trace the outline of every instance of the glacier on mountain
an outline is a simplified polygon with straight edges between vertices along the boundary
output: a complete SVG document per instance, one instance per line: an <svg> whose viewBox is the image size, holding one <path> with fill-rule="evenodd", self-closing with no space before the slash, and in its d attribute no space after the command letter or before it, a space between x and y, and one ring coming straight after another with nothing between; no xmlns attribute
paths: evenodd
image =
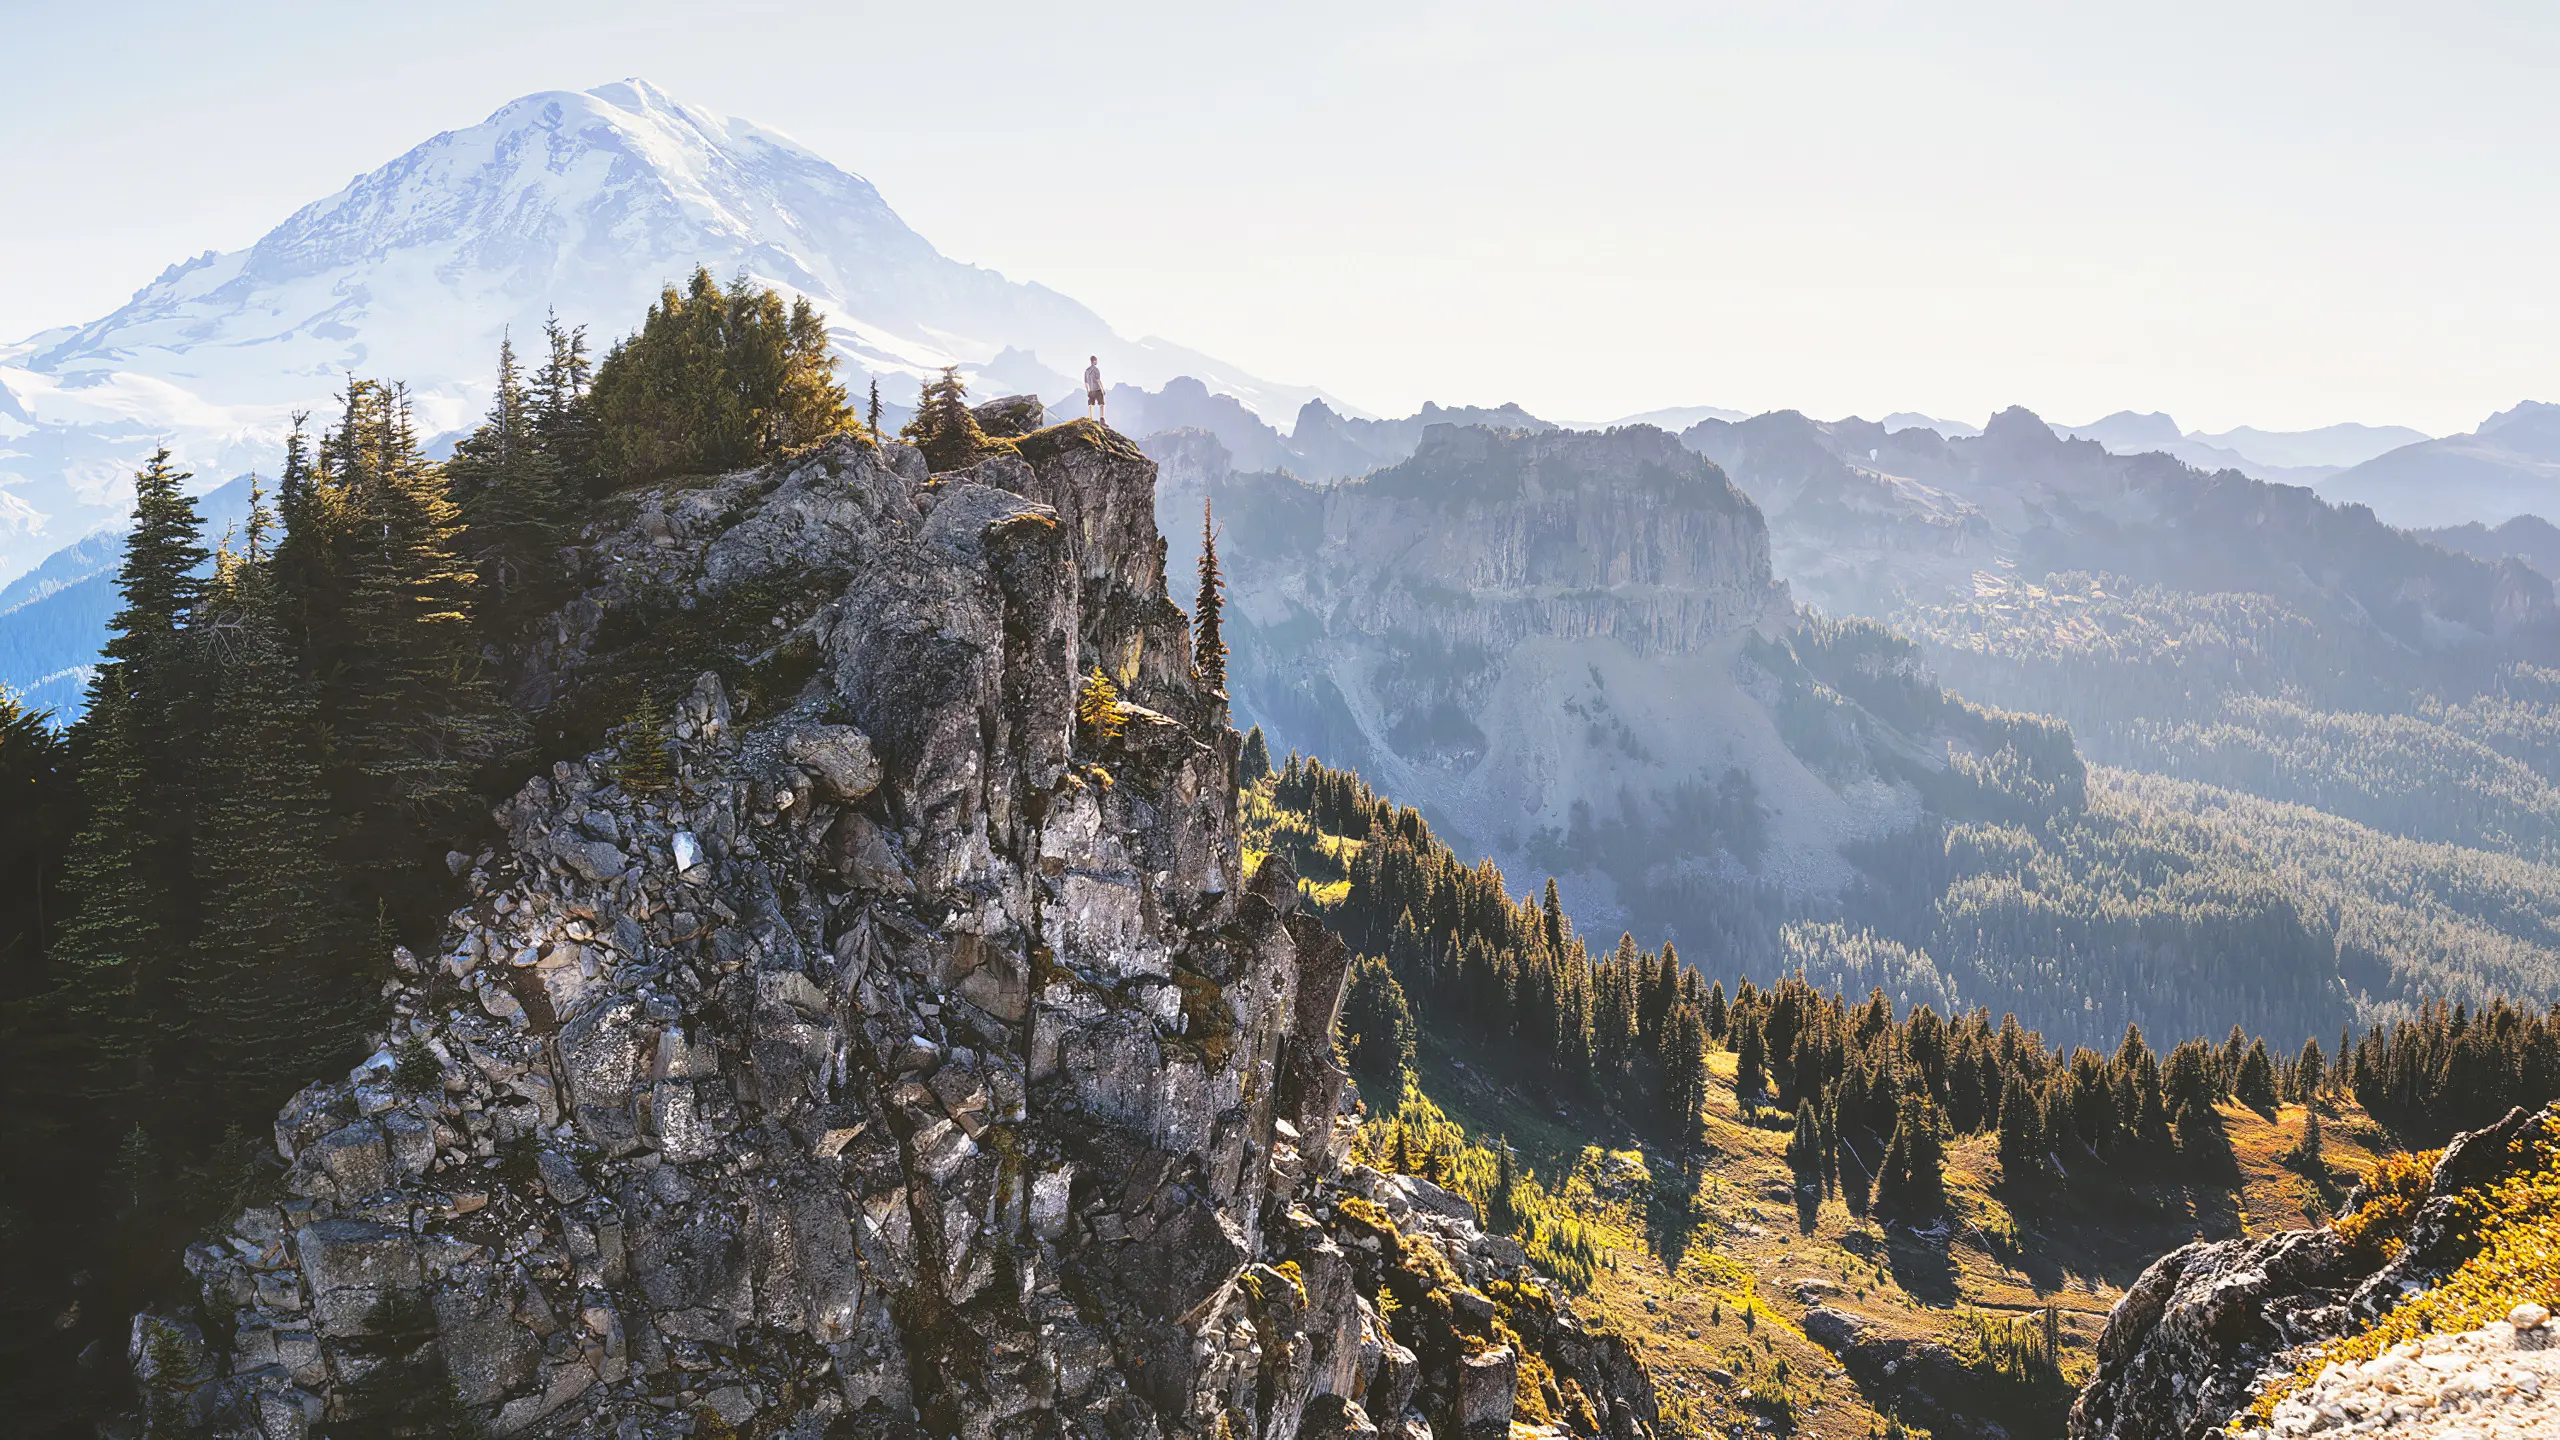
<svg viewBox="0 0 2560 1440"><path fill-rule="evenodd" d="M514 100L476 126L440 134L290 217L249 248L174 264L111 315L0 347L0 583L87 532L122 521L132 469L164 438L205 485L275 463L294 411L324 411L349 373L408 383L424 433L464 428L483 408L501 335L535 341L547 314L588 328L598 347L633 327L661 288L703 265L810 297L829 321L853 389L877 376L887 398L901 401L944 364L999 384L1075 372L1094 353L1114 379L1152 386L1188 374L1279 421L1319 392L1272 384L1160 339L1124 340L1092 311L1061 293L946 257L899 218L871 184L773 130L682 103L642 80L627 80L581 92L545 92Z"/></svg>

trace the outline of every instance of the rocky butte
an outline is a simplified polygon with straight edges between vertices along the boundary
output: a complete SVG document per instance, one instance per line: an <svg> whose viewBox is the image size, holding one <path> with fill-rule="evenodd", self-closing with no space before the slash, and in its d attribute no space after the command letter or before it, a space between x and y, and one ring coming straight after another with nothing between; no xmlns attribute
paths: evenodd
<svg viewBox="0 0 2560 1440"><path fill-rule="evenodd" d="M1354 481L1309 486L1286 474L1238 473L1214 436L1182 431L1148 438L1167 475L1167 525L1185 517L1196 536L1202 497L1214 502L1231 583L1227 620L1236 700L1274 742L1349 767L1508 871L1557 874L1569 907L1595 934L1644 923L1629 894L1754 874L1798 891L1833 891L1851 876L1838 846L1909 820L1917 804L1881 785L1846 797L1789 750L1747 657L1752 637L1775 638L1795 623L1789 588L1773 575L1768 528L1760 510L1717 466L1651 425L1588 433L1431 425L1410 458ZM1702 801L1746 777L1766 827L1766 844L1743 844L1696 819Z"/></svg>
<svg viewBox="0 0 2560 1440"><path fill-rule="evenodd" d="M1658 1421L1651 1383L1620 1338L1584 1327L1519 1252L1436 1186L1343 1163L1353 1125L1331 1042L1347 961L1276 860L1242 873L1226 698L1194 680L1186 616L1166 598L1151 462L1118 436L1083 423L1017 436L1020 454L933 476L916 450L841 438L768 468L624 492L580 540L580 591L516 665L515 696L573 751L496 808L504 843L448 861L468 893L433 954L397 956L380 1050L350 1076L304 1089L276 1120L285 1199L249 1208L186 1257L202 1293L134 1319L144 1429L266 1439L365 1432L530 1435L1505 1437L1524 1390L1579 1434L1638 1440ZM1114 724L1079 724L1080 676L1099 666L1119 685ZM681 700L665 724L602 725L651 685Z"/></svg>

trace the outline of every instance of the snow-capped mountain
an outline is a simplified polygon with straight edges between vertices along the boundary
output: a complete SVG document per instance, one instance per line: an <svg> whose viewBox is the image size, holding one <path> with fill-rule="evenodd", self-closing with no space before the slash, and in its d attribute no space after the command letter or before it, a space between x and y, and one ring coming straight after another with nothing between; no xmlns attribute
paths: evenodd
<svg viewBox="0 0 2560 1440"><path fill-rule="evenodd" d="M132 469L163 436L206 485L273 462L295 409L323 412L349 372L408 383L426 434L463 427L481 411L502 331L535 340L547 312L588 327L597 349L634 326L661 286L705 264L724 279L738 270L817 303L831 323L855 389L867 371L893 400L912 395L921 377L956 362L992 391L1036 389L1054 399L1093 353L1114 380L1153 386L1187 373L1282 424L1317 390L1268 383L1159 339L1123 340L1094 312L1056 291L948 258L902 221L869 183L772 130L680 103L644 81L628 80L587 91L535 93L504 106L479 125L439 135L295 214L247 250L206 254L170 268L110 316L0 348L0 583L87 531L122 519Z"/></svg>

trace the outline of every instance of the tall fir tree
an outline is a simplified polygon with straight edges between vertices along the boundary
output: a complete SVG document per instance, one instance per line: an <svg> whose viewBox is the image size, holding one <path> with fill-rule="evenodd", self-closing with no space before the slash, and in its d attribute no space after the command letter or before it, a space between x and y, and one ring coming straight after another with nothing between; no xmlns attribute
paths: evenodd
<svg viewBox="0 0 2560 1440"><path fill-rule="evenodd" d="M484 676L475 619L476 579L457 549L461 521L440 471L419 453L404 393L374 382L354 379L348 387L341 424L322 445L309 508L324 528L310 543L327 551L325 608L301 596L309 627L308 660L320 683L321 719L335 737L332 789L339 811L351 820L350 861L369 889L392 902L402 923L415 923L435 908L418 866L467 819L476 773L515 741L514 720ZM286 579L301 578L312 566L283 564ZM281 563L303 540L289 528Z"/></svg>
<svg viewBox="0 0 2560 1440"><path fill-rule="evenodd" d="M72 844L65 875L71 909L57 941L59 1019L84 1041L78 1096L118 1126L141 1122L158 1066L183 1027L173 962L192 944L195 917L190 858L194 827L191 774L199 731L198 676L185 627L203 595L202 521L164 447L136 477L135 516L116 584L125 604L114 617L75 744L89 817Z"/></svg>
<svg viewBox="0 0 2560 1440"><path fill-rule="evenodd" d="M596 485L596 426L589 395L594 371L588 353L584 327L562 327L555 314L545 319L546 357L528 387L534 437L553 468L565 504Z"/></svg>
<svg viewBox="0 0 2560 1440"><path fill-rule="evenodd" d="M2314 1108L2321 1103L2329 1085L2326 1058L2317 1039L2306 1039L2293 1065L2293 1084L2298 1102Z"/></svg>
<svg viewBox="0 0 2560 1440"><path fill-rule="evenodd" d="M2242 1103L2263 1114L2272 1114L2277 1106L2279 1095L2275 1069L2262 1038L2252 1041L2240 1060L2233 1084L2234 1097Z"/></svg>
<svg viewBox="0 0 2560 1440"><path fill-rule="evenodd" d="M1889 1218L1906 1220L1921 1219L1937 1213L1944 1203L1944 1141L1939 1113L1924 1091L1914 1089L1903 1096L1897 1123L1878 1174L1875 1199L1878 1210Z"/></svg>
<svg viewBox="0 0 2560 1440"><path fill-rule="evenodd" d="M866 428L875 443L885 439L882 429L883 412L877 376L869 379Z"/></svg>
<svg viewBox="0 0 2560 1440"><path fill-rule="evenodd" d="M1794 1128L1786 1152L1798 1188L1819 1188L1821 1183L1821 1146L1820 1123L1813 1100L1809 1097L1799 1101Z"/></svg>
<svg viewBox="0 0 2560 1440"><path fill-rule="evenodd" d="M208 738L198 779L204 835L194 857L202 910L198 938L180 982L193 1021L186 1057L206 1123L254 1118L354 1045L362 1014L350 903L323 767L316 699L291 650L266 537L271 518L254 490L245 555L223 557L203 605L203 664L209 673Z"/></svg>
<svg viewBox="0 0 2560 1440"><path fill-rule="evenodd" d="M0 830L0 1018L42 990L46 952L62 913L63 858L80 817L81 802L69 746L51 723L51 713L28 709L16 694L0 686L0 811L8 820ZM0 1053L12 1047L0 1042Z"/></svg>
<svg viewBox="0 0 2560 1440"><path fill-rule="evenodd" d="M481 599L480 618L495 628L532 606L551 588L561 530L573 511L567 471L544 440L542 421L552 388L568 381L546 374L543 400L527 385L510 340L502 340L491 406L481 427L457 444L443 471L462 526L457 547L472 565Z"/></svg>
<svg viewBox="0 0 2560 1440"><path fill-rule="evenodd" d="M2044 1171L2045 1141L2041 1110L2034 1093L2021 1073L2013 1071L2006 1076L2001 1093L1998 1126L1998 1148L2004 1180L2012 1184L2020 1184Z"/></svg>
<svg viewBox="0 0 2560 1440"><path fill-rule="evenodd" d="M47 1433L57 1425L58 1381L72 1370L64 1334L49 1323L64 1310L70 1266L63 1263L62 1227L80 1208L66 1205L62 1178L75 1169L63 1143L79 1135L56 1080L76 1061L75 1039L40 1012L56 975L46 953L62 910L62 862L82 813L69 748L44 712L29 710L9 691L0 687L0 878L0 1092L11 1100L0 1108L0 1409L28 1434Z"/></svg>
<svg viewBox="0 0 2560 1440"><path fill-rule="evenodd" d="M1222 615L1224 599L1224 579L1217 557L1215 528L1209 500L1204 499L1203 512L1202 552L1199 561L1199 585L1194 614L1194 667L1206 689L1222 695L1227 687L1226 662L1228 653L1222 637Z"/></svg>

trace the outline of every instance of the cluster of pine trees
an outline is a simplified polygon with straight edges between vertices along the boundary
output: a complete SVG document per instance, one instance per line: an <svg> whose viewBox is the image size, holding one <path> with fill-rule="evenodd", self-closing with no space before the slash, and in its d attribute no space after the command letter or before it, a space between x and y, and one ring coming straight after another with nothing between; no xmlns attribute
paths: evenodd
<svg viewBox="0 0 2560 1440"><path fill-rule="evenodd" d="M1327 919L1354 949L1367 955L1346 998L1345 1043L1352 1059L1378 1065L1410 1051L1410 1040L1373 1033L1401 1012L1567 1091L1620 1105L1675 1138L1694 1137L1706 1093L1707 991L1673 949L1644 951L1626 937L1595 961L1566 917L1552 880L1539 900L1514 902L1492 861L1465 867L1433 834L1418 812L1380 800L1357 776L1292 754L1273 780L1273 801L1328 834L1362 842L1349 868L1349 894ZM1293 848L1293 861L1322 860L1322 852Z"/></svg>
<svg viewBox="0 0 2560 1440"><path fill-rule="evenodd" d="M2351 1049L2343 1046L2339 1079L2369 1113L2418 1145L2435 1145L2456 1132L2487 1124L2517 1105L2538 1106L2560 1097L2560 1006L2537 1014L2530 1008L2495 1000L2474 1015L2461 1005L2429 1004L2417 1017L2370 1029Z"/></svg>
<svg viewBox="0 0 2560 1440"><path fill-rule="evenodd" d="M1680 1145L1696 1141L1712 1050L1730 1050L1745 1112L1795 1122L1788 1154L1807 1193L1838 1193L1856 1212L1920 1219L1942 1205L1945 1147L1958 1136L1997 1132L2005 1184L2021 1188L2109 1182L2129 1167L2157 1167L2223 1144L2216 1106L2235 1102L2271 1115L2280 1103L2329 1104L2351 1094L2405 1143L2422 1145L2560 1094L2560 1014L2497 1003L2475 1016L2439 1004L2417 1019L2340 1034L2334 1055L2313 1038L2289 1052L2235 1025L2220 1042L2189 1038L2162 1055L2131 1025L2110 1053L2059 1043L1981 1007L1948 1017L1926 1003L1899 1008L1880 989L1857 1001L1788 974L1772 984L1706 982L1669 946L1647 952L1627 936L1594 958L1563 914L1552 879L1539 900L1514 899L1493 863L1461 864L1416 811L1381 800L1355 774L1292 754L1267 784L1276 815L1259 833L1305 872L1331 869L1348 883L1326 918L1358 952L1341 1026L1344 1055L1362 1075L1386 1080L1407 1063L1422 1031L1501 1071L1639 1116ZM1247 739L1247 756L1268 757L1258 731ZM1267 774L1248 762L1247 785Z"/></svg>
<svg viewBox="0 0 2560 1440"><path fill-rule="evenodd" d="M683 291L667 286L635 334L614 345L596 371L591 398L597 440L595 482L610 487L669 475L711 473L748 465L841 431L854 423L846 390L836 381L826 325L804 296L786 307L778 294L738 275L724 289L705 268L697 270Z"/></svg>
<svg viewBox="0 0 2560 1440"><path fill-rule="evenodd" d="M528 373L503 345L488 417L441 465L426 458L400 387L351 377L338 416L314 439L297 420L272 505L257 491L243 532L210 538L165 449L137 474L134 519L117 582L122 601L79 721L65 736L0 694L0 875L0 1064L12 1103L0 1110L0 1359L13 1418L32 1433L59 1427L84 1404L68 1352L109 1331L158 1283L192 1225L232 1203L271 1159L255 1135L294 1088L356 1059L394 944L429 933L449 903L443 853L482 848L488 798L528 756L528 724L502 697L498 671L511 642L574 581L564 543L598 496L633 478L757 462L852 424L819 319L742 280L723 290L699 273L591 371L582 333L549 325L543 359Z"/></svg>

